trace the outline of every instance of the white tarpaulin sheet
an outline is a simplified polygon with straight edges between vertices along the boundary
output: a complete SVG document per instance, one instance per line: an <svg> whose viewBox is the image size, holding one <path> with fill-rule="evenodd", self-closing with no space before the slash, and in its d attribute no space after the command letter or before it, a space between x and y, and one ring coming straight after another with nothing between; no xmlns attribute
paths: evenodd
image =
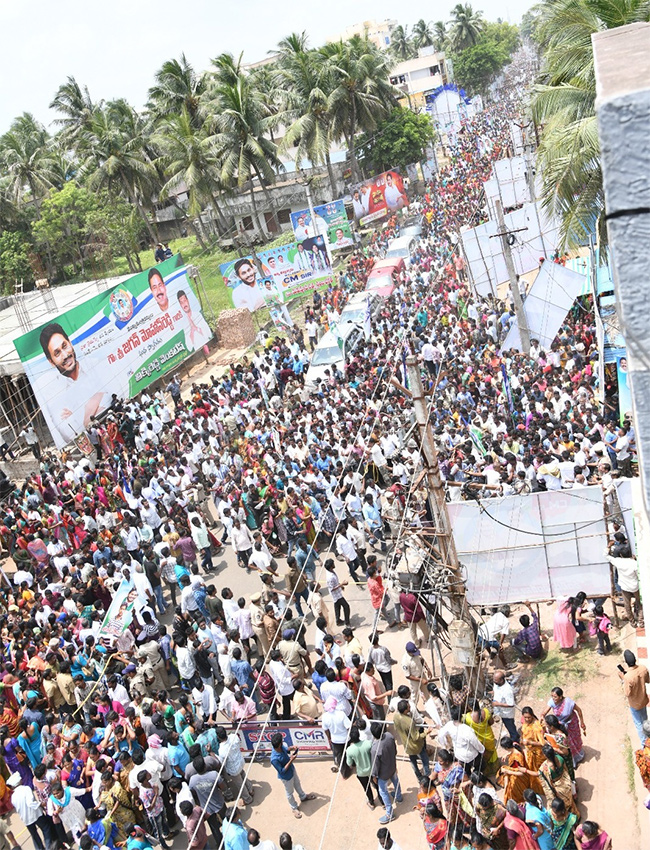
<svg viewBox="0 0 650 850"><path fill-rule="evenodd" d="M520 275L525 274L537 268L539 264L539 258L545 256L550 257L555 250L559 236L559 224L551 219L538 204L526 204L520 208L504 216L505 230L511 234L511 249L516 273ZM500 237L496 235L499 231L496 221L491 220L484 224L461 232L464 251L476 289L480 295L496 294L497 286L509 280Z"/></svg>
<svg viewBox="0 0 650 850"><path fill-rule="evenodd" d="M474 501L448 504L459 559L466 569L467 596L471 605L487 605L535 600L546 600L576 593L581 590L590 595L608 595L610 591L609 565L605 557L606 543L602 489L596 486L573 490L565 490L483 500L485 511Z"/></svg>
<svg viewBox="0 0 650 850"><path fill-rule="evenodd" d="M532 202L527 179L527 170L526 161L523 155L496 161L493 165L490 179L483 184L491 219L496 217L494 205L494 200L500 200L504 210Z"/></svg>
<svg viewBox="0 0 650 850"><path fill-rule="evenodd" d="M585 279L583 275L551 261L545 261L524 302L524 308L531 339L537 339L543 348L548 349L577 297L582 293ZM521 350L521 342L517 320L512 325L502 344L502 350L514 349Z"/></svg>

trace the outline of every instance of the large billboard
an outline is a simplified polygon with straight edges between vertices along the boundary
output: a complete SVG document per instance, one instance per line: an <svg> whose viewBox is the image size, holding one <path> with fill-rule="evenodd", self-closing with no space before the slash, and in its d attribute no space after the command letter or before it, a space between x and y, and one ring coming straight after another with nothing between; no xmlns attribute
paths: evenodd
<svg viewBox="0 0 650 850"><path fill-rule="evenodd" d="M332 279L332 269L323 236L306 237L301 243L293 243L257 253L256 258L250 255L220 265L220 270L225 284L231 293L233 307L245 308L252 312L264 307L268 302L282 304L295 297L329 283Z"/></svg>
<svg viewBox="0 0 650 850"><path fill-rule="evenodd" d="M297 242L302 243L306 239L319 235L326 238L330 251L334 251L352 247L354 240L343 200L337 200L328 204L320 205L313 208L315 225L309 210L302 210L291 214L291 223Z"/></svg>
<svg viewBox="0 0 650 850"><path fill-rule="evenodd" d="M60 314L52 316L50 321L16 339L14 344L57 447L61 448L88 427L91 416L100 414L109 407L113 393L120 398L131 398L164 374L176 368L184 359L211 339L212 332L202 314L199 302L180 256L176 255L155 267L136 275Z"/></svg>
<svg viewBox="0 0 650 850"><path fill-rule="evenodd" d="M352 192L352 200L355 219L362 225L378 220L409 205L409 201L404 186L402 178L397 170L392 170L381 174L356 186Z"/></svg>

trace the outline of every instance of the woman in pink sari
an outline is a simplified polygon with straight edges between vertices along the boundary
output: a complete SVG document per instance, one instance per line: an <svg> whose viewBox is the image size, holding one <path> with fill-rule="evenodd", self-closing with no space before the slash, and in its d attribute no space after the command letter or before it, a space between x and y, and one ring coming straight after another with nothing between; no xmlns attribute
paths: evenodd
<svg viewBox="0 0 650 850"><path fill-rule="evenodd" d="M539 844L535 838L530 826L526 823L519 807L514 800L509 800L506 806L507 812L503 824L509 844L509 850L539 850Z"/></svg>
<svg viewBox="0 0 650 850"><path fill-rule="evenodd" d="M571 649L575 647L577 638L577 633L572 621L572 607L570 598L566 598L558 600L554 618L554 639L559 645L561 649Z"/></svg>

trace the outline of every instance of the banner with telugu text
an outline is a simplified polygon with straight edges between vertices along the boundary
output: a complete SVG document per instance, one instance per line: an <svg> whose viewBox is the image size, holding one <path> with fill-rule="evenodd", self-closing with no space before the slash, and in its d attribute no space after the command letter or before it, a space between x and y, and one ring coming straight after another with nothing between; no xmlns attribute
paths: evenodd
<svg viewBox="0 0 650 850"><path fill-rule="evenodd" d="M101 414L108 408L114 394L123 399L132 398L162 375L172 370L212 338L212 332L201 312L200 303L179 254L156 266L136 275L60 314L51 316L50 321L17 338L14 344L57 447L61 448L88 428L92 416Z"/></svg>

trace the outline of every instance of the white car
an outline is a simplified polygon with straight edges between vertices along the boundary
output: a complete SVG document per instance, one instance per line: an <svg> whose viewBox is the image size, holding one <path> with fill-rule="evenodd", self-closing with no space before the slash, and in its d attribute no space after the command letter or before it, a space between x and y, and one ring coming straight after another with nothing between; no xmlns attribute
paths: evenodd
<svg viewBox="0 0 650 850"><path fill-rule="evenodd" d="M352 295L343 309L339 321L339 325L352 324L362 327L364 326L368 301L370 301L371 318L375 317L381 305L380 299L375 295L369 292L359 292Z"/></svg>
<svg viewBox="0 0 650 850"><path fill-rule="evenodd" d="M363 338L363 332L361 328L353 324L339 324L339 330L338 334L332 331L326 332L318 343L312 355L310 365L307 371L305 380L308 385L316 386L318 381L327 381L326 370L331 374L334 366L343 373L348 360Z"/></svg>

